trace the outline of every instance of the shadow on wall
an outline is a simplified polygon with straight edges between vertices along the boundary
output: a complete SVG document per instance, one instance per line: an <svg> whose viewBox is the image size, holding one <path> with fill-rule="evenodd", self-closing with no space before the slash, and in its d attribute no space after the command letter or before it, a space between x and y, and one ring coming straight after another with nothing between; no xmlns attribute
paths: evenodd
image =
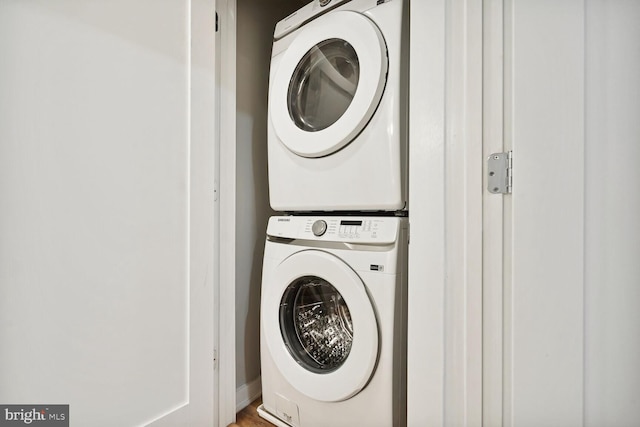
<svg viewBox="0 0 640 427"><path fill-rule="evenodd" d="M267 131L268 83L273 34L276 23L308 2L299 0L271 0L266 7L265 3L248 0L237 0L237 68L236 175L237 183L236 206L236 369L236 384L239 389L250 384L260 377L260 294L265 235L268 218L275 213L269 206L267 162Z"/></svg>

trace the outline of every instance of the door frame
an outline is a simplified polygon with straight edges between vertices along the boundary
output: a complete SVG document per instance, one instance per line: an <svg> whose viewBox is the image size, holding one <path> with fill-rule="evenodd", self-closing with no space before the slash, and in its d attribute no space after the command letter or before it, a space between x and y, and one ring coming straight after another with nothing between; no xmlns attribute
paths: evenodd
<svg viewBox="0 0 640 427"><path fill-rule="evenodd" d="M409 188L411 235L409 250L408 323L408 425L450 426L482 426L482 198L483 194L482 113L482 0L436 1L411 1L410 32L410 71Z"/></svg>
<svg viewBox="0 0 640 427"><path fill-rule="evenodd" d="M409 317L407 405L409 425L482 425L482 198L483 192L482 113L482 89L483 9L481 0L462 0L455 2L440 0L426 2L410 1L410 37L411 42L410 81L409 179L411 238L409 253ZM235 179L236 67L236 0L217 0L221 27L220 124L220 194L220 231L218 240L226 244L219 257L220 304L218 328L219 418L225 425L235 420L235 203L236 183Z"/></svg>
<svg viewBox="0 0 640 427"><path fill-rule="evenodd" d="M227 407L229 398L223 387L218 362L222 342L219 330L225 313L220 310L225 304L220 297L220 281L214 272L219 271L220 259L219 241L220 231L220 205L217 188L220 172L219 161L220 143L221 97L218 83L220 79L221 47L220 32L216 32L216 7L224 7L224 0L189 0L189 22L188 83L190 88L187 108L189 116L189 174L188 178L189 198L189 284L188 401L182 406L175 409L155 420L150 425L157 427L191 424L200 425L227 426L230 422L219 409ZM233 341L231 346L225 344L224 348L234 350Z"/></svg>
<svg viewBox="0 0 640 427"><path fill-rule="evenodd" d="M218 16L217 46L219 50L217 69L219 73L216 84L218 108L218 155L216 159L217 178L216 189L219 209L217 238L215 243L218 250L216 275L218 282L218 295L216 309L218 314L217 331L217 352L216 357L218 397L215 403L218 425L223 427L236 421L236 347L235 296L236 210L236 46L237 5L236 0L217 0L216 8Z"/></svg>

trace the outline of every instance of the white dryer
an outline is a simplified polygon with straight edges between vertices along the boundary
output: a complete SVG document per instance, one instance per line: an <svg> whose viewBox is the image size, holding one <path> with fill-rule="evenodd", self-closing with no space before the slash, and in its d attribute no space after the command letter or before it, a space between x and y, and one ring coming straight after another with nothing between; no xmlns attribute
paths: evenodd
<svg viewBox="0 0 640 427"><path fill-rule="evenodd" d="M269 84L268 158L270 202L273 209L280 211L399 211L407 208L407 79L408 49L405 6L403 0L315 0L277 24L274 36Z"/></svg>
<svg viewBox="0 0 640 427"><path fill-rule="evenodd" d="M403 426L406 422L406 258L408 243L407 218L387 217L329 217L284 216L269 218L264 259L261 302L261 351L263 403L258 410L260 415L278 426L315 427L361 425L371 427Z"/></svg>

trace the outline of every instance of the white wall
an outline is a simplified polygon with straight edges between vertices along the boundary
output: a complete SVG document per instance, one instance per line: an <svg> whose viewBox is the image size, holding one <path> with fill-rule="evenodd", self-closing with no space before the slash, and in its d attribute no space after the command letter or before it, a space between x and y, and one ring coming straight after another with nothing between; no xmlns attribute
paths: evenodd
<svg viewBox="0 0 640 427"><path fill-rule="evenodd" d="M408 268L407 412L407 425L443 426L445 421L444 407L445 365L445 289L446 283L445 224L445 184L446 82L445 78L446 60L446 1L412 2L411 7L410 79L409 162L410 238Z"/></svg>
<svg viewBox="0 0 640 427"><path fill-rule="evenodd" d="M640 166L640 1L625 1L587 0L586 6L586 117L585 284L585 426L636 426L640 421L640 304Z"/></svg>

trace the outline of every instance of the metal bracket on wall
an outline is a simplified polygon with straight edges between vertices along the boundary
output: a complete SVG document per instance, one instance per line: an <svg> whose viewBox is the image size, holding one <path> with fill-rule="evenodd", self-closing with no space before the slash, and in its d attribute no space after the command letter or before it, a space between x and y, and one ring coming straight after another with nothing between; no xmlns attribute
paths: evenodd
<svg viewBox="0 0 640 427"><path fill-rule="evenodd" d="M488 191L494 194L510 194L512 191L512 151L502 153L494 153L489 156L487 160L488 185L487 186Z"/></svg>

